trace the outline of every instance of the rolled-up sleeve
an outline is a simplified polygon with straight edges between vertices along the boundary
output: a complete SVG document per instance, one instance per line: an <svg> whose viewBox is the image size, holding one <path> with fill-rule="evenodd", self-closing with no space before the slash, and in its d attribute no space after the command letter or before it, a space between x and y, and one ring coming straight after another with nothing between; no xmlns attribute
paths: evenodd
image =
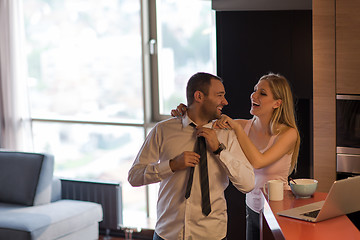
<svg viewBox="0 0 360 240"><path fill-rule="evenodd" d="M223 140L226 145L226 149L222 151L218 157L220 163L226 172L229 178L235 187L241 192L246 193L252 191L255 185L255 177L253 167L247 159L242 150L238 142L234 131L226 130L218 130L221 131L226 131L230 132L226 135L219 133L219 140Z"/></svg>
<svg viewBox="0 0 360 240"><path fill-rule="evenodd" d="M136 158L133 164L128 173L128 179L129 183L133 186L141 186L153 183L159 182L165 178L169 177L173 174L169 164L169 160L159 161L159 146L156 132L157 130L155 126L147 137Z"/></svg>

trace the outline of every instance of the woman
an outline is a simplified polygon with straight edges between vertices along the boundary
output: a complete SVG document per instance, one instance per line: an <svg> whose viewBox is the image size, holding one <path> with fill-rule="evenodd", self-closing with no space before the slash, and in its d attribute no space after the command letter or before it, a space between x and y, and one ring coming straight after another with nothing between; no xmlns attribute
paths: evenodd
<svg viewBox="0 0 360 240"><path fill-rule="evenodd" d="M214 127L225 128L232 128L235 132L242 149L247 158L254 168L255 176L255 186L254 190L246 194L246 235L248 240L260 238L259 223L259 214L263 207L263 203L260 190L268 180L278 179L284 182L285 189L289 189L287 182L288 177L296 167L300 143L300 138L295 120L293 99L290 87L285 77L278 74L270 74L262 76L254 88L254 92L250 95L251 103L250 113L254 116L251 120L238 119L234 120L223 114L222 118L215 122ZM176 110L172 110L172 116L182 115L184 110L186 110L186 106L181 103Z"/></svg>

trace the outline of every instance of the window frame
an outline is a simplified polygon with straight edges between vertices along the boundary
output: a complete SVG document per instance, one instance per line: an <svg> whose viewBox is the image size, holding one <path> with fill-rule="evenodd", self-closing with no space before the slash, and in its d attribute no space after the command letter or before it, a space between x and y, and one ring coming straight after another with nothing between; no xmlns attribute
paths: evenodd
<svg viewBox="0 0 360 240"><path fill-rule="evenodd" d="M158 38L157 19L156 4L157 0L142 0L144 5L148 4L147 8L148 10L148 29L145 31L143 31L143 36L147 46L144 50L143 54L149 53L150 64L149 65L150 83L152 87L148 88L152 91L148 93L151 97L146 99L149 101L147 102L152 104L148 108L150 116L148 120L153 123L161 121L167 119L171 116L170 112L167 114L160 114L160 103L159 80L159 74L158 43ZM211 55L213 60L214 71L215 73L217 68L216 63L216 29L214 24L212 28L212 33L211 40L214 47L211 51ZM215 24L215 11L212 16L212 18ZM209 0L199 0L202 1L211 1ZM144 27L146 24L144 22ZM148 30L150 32L145 32Z"/></svg>
<svg viewBox="0 0 360 240"><path fill-rule="evenodd" d="M151 16L150 5L155 11L156 2L152 0L138 0L140 3L140 21L142 49L141 63L142 65L143 103L143 109L144 113L143 118L143 123L120 122L116 121L100 121L82 120L59 117L54 118L48 117L41 117L30 115L30 121L32 125L35 122L60 123L65 124L78 124L101 125L106 126L110 125L115 126L139 127L143 128L144 140L148 134L148 130L155 126L156 122L152 116L153 112L152 110L153 102L150 95L154 94L154 81L156 87L156 78L153 78L152 74L151 61L158 61L152 56L150 56L149 47L150 26L153 25L153 20L149 20ZM150 212L154 212L149 202L151 198L150 193L150 188L147 184L145 187L145 194L144 198L146 201L146 213L147 217L150 217Z"/></svg>

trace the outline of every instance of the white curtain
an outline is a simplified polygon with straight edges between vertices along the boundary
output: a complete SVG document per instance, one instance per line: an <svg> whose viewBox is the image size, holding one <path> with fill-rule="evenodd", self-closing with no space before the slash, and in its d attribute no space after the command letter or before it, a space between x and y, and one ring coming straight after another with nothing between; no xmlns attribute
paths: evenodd
<svg viewBox="0 0 360 240"><path fill-rule="evenodd" d="M25 43L22 8L22 0L0 0L0 138L0 148L22 151L33 151L31 131L31 124L29 110L26 76L27 70L24 48L24 41Z"/></svg>

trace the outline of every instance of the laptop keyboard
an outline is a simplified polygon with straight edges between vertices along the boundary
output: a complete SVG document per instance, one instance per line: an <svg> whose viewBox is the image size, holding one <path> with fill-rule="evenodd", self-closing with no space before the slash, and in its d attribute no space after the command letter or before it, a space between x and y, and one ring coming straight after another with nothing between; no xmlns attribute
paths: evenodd
<svg viewBox="0 0 360 240"><path fill-rule="evenodd" d="M321 209L309 212L302 214L300 214L308 217L315 218L316 218L320 211L320 210Z"/></svg>

